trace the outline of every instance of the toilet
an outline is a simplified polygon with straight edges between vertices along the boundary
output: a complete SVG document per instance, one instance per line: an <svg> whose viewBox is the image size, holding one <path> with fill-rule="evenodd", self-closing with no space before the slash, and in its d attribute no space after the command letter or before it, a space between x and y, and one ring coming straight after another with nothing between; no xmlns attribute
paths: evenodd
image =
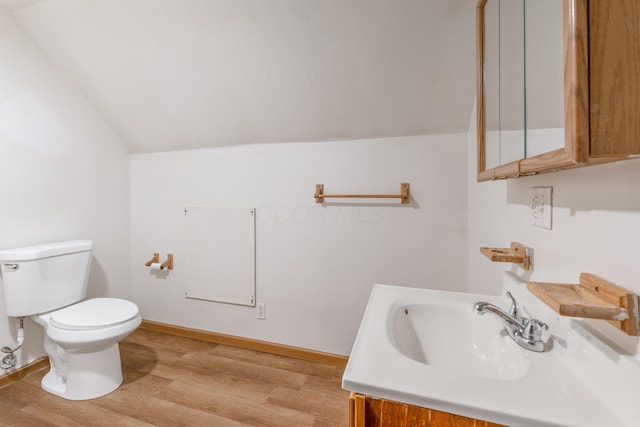
<svg viewBox="0 0 640 427"><path fill-rule="evenodd" d="M84 400L96 398L112 392L120 386L123 380L119 348L119 342L135 330L141 324L141 317L137 306L130 301L114 298L97 298L85 300L87 289L93 242L89 240L76 240L14 249L0 250L0 264L7 315L13 317L30 317L45 329L44 348L49 357L50 371L42 378L41 385L44 390L69 400Z"/></svg>

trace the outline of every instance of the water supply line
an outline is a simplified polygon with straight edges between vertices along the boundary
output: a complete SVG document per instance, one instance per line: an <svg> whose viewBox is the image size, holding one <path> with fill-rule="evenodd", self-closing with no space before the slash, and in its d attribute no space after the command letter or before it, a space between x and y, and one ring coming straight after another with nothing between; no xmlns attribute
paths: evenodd
<svg viewBox="0 0 640 427"><path fill-rule="evenodd" d="M19 317L19 328L17 336L17 346L13 349L9 347L5 346L0 349L1 352L7 354L0 362L0 367L4 369L9 369L15 367L17 359L14 353L21 348L24 342L24 317Z"/></svg>

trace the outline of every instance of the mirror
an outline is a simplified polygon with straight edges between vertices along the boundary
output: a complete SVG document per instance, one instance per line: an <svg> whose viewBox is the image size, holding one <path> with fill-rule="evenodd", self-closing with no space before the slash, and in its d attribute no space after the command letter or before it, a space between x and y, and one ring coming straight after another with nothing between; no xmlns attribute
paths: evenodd
<svg viewBox="0 0 640 427"><path fill-rule="evenodd" d="M537 0L525 2L525 67L526 82L525 88L526 112L525 159L563 147L565 143L564 122L564 69L563 34L563 2L559 0Z"/></svg>
<svg viewBox="0 0 640 427"><path fill-rule="evenodd" d="M487 168L492 168L500 164L500 73L499 69L500 61L499 0L489 0L484 10L484 62L483 66L484 84L484 99L485 135L484 148Z"/></svg>
<svg viewBox="0 0 640 427"><path fill-rule="evenodd" d="M487 0L485 8L485 59L484 63L486 127L486 167L491 168L523 158L525 154L525 109L524 96L525 92L524 41L524 0Z"/></svg>
<svg viewBox="0 0 640 427"><path fill-rule="evenodd" d="M483 152L479 155L480 171L487 170L526 158L535 156L564 146L564 72L563 43L563 0L481 0L479 4L480 17L479 52L481 59L482 95L477 98L484 101L483 119L484 141L479 138L479 147Z"/></svg>

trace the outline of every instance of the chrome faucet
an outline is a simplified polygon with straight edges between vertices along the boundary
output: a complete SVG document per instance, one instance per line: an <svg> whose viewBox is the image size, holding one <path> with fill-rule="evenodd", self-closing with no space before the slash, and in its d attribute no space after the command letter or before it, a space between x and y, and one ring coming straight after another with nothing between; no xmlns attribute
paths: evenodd
<svg viewBox="0 0 640 427"><path fill-rule="evenodd" d="M537 352L544 352L544 344L542 340L542 330L548 329L548 325L537 319L530 319L522 316L517 302L510 292L505 293L511 300L511 304L508 313L493 304L486 302L478 302L474 304L473 308L479 315L483 315L488 312L492 313L499 317L504 323L504 327L510 337L518 344L526 349Z"/></svg>

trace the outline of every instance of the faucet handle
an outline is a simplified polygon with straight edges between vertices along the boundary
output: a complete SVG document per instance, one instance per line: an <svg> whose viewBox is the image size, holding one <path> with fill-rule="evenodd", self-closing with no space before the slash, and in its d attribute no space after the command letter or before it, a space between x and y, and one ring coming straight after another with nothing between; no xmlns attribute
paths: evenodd
<svg viewBox="0 0 640 427"><path fill-rule="evenodd" d="M509 314L511 315L515 318L519 320L522 318L520 314L520 311L519 306L516 300L508 290L506 294L511 300L511 304L509 310Z"/></svg>
<svg viewBox="0 0 640 427"><path fill-rule="evenodd" d="M547 330L549 325L537 319L533 318L529 319L525 325L523 332L523 336L528 339L532 339L537 341L541 339L542 330Z"/></svg>

